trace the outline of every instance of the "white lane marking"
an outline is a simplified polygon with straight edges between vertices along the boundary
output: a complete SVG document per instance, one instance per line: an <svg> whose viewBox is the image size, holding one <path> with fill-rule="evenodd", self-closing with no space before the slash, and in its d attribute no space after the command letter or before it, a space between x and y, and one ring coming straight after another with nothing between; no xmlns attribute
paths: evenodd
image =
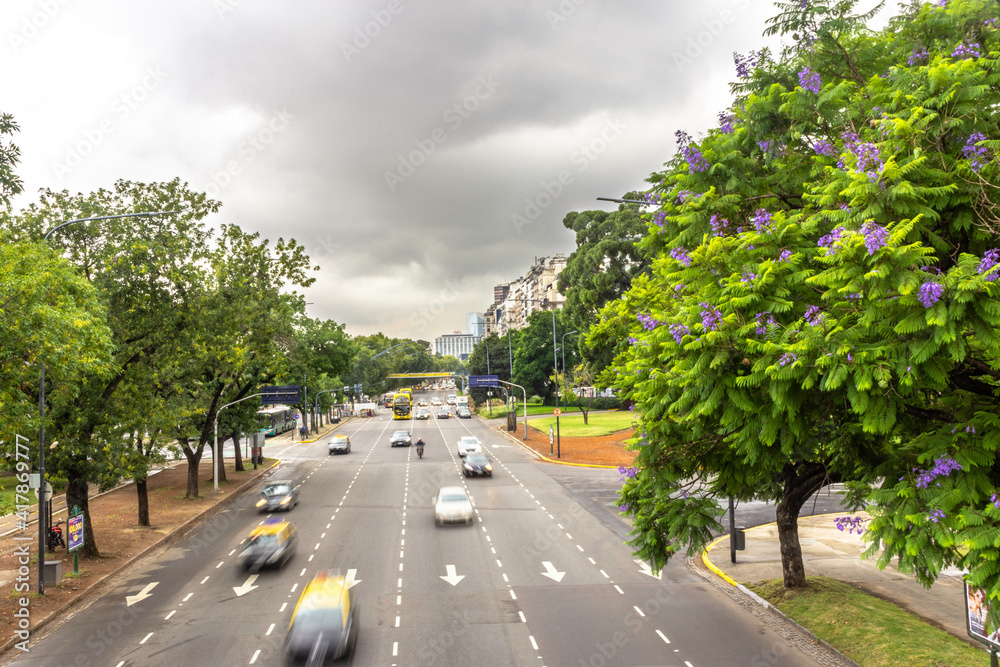
<svg viewBox="0 0 1000 667"><path fill-rule="evenodd" d="M508 591L510 592L511 598L515 600L517 599L514 591L512 590Z"/></svg>
<svg viewBox="0 0 1000 667"><path fill-rule="evenodd" d="M300 577L305 575L307 570L307 568L303 568L301 572L300 573Z"/></svg>
<svg viewBox="0 0 1000 667"><path fill-rule="evenodd" d="M538 650L538 646L534 638L534 637L529 635L529 639L532 645L535 650Z"/></svg>
<svg viewBox="0 0 1000 667"><path fill-rule="evenodd" d="M298 585L298 583L295 583L292 587L290 593L294 594L296 592Z"/></svg>
<svg viewBox="0 0 1000 667"><path fill-rule="evenodd" d="M308 559L309 563L310 562L313 560L314 556L315 555L311 554Z"/></svg>
<svg viewBox="0 0 1000 667"><path fill-rule="evenodd" d="M206 576L200 583L200 584L204 584L209 578L209 576Z"/></svg>
<svg viewBox="0 0 1000 667"><path fill-rule="evenodd" d="M261 651L259 648L258 650L256 650L251 659L248 664L255 664L256 661Z"/></svg>
<svg viewBox="0 0 1000 667"><path fill-rule="evenodd" d="M403 563L400 563L399 566L399 571L402 572L403 570Z"/></svg>
<svg viewBox="0 0 1000 667"><path fill-rule="evenodd" d="M288 603L287 602L282 604L279 610L279 613L283 613L284 612L286 608Z"/></svg>
<svg viewBox="0 0 1000 667"><path fill-rule="evenodd" d="M165 618L164 620L169 620L176 612L176 610L172 610Z"/></svg>
<svg viewBox="0 0 1000 667"><path fill-rule="evenodd" d="M401 595L397 595L397 605L400 605L401 603Z"/></svg>
<svg viewBox="0 0 1000 667"><path fill-rule="evenodd" d="M503 576L505 583L509 583L509 581L507 576L504 572Z"/></svg>
<svg viewBox="0 0 1000 667"><path fill-rule="evenodd" d="M580 545L576 545L579 551L582 552L584 551L583 547Z"/></svg>
<svg viewBox="0 0 1000 667"><path fill-rule="evenodd" d="M600 570L600 572L605 578L609 578L609 576L604 570Z"/></svg>
<svg viewBox="0 0 1000 667"><path fill-rule="evenodd" d="M275 626L273 622L269 627L265 634L266 636L270 636Z"/></svg>
<svg viewBox="0 0 1000 667"><path fill-rule="evenodd" d="M519 611L519 616L521 620L521 621L526 623L526 619L523 613L523 611Z"/></svg>
<svg viewBox="0 0 1000 667"><path fill-rule="evenodd" d="M568 539L572 540L573 539L571 535L569 533L565 533Z"/></svg>
<svg viewBox="0 0 1000 667"><path fill-rule="evenodd" d="M564 528L561 524L557 523L557 527L564 530Z"/></svg>
<svg viewBox="0 0 1000 667"><path fill-rule="evenodd" d="M394 657L398 655L398 642L393 642L393 650L392 654Z"/></svg>
<svg viewBox="0 0 1000 667"><path fill-rule="evenodd" d="M500 560L498 559L497 558L496 562L498 566L502 568L502 564Z"/></svg>
<svg viewBox="0 0 1000 667"><path fill-rule="evenodd" d="M231 556L236 552L236 549L234 549L230 551L228 555Z"/></svg>
<svg viewBox="0 0 1000 667"><path fill-rule="evenodd" d="M620 594L624 595L624 593L621 588L617 585L614 586L614 587Z"/></svg>
<svg viewBox="0 0 1000 667"><path fill-rule="evenodd" d="M402 584L402 578L398 578L397 584L397 588L401 588Z"/></svg>
<svg viewBox="0 0 1000 667"><path fill-rule="evenodd" d="M318 550L320 547L320 543L318 543L314 546L314 550Z"/></svg>
<svg viewBox="0 0 1000 667"><path fill-rule="evenodd" d="M189 600L193 595L193 593L189 593L188 595L183 598L182 602L185 602Z"/></svg>
<svg viewBox="0 0 1000 667"><path fill-rule="evenodd" d="M395 621L395 626L396 628L400 627L400 617L398 616L396 616Z"/></svg>
<svg viewBox="0 0 1000 667"><path fill-rule="evenodd" d="M592 558L588 557L589 562L594 565L596 565L596 561Z"/></svg>
<svg viewBox="0 0 1000 667"><path fill-rule="evenodd" d="M221 568L224 563L224 561L221 561L217 564L216 569Z"/></svg>
<svg viewBox="0 0 1000 667"><path fill-rule="evenodd" d="M633 606L633 607L638 614L642 617L645 617L645 613L637 606Z"/></svg>
<svg viewBox="0 0 1000 667"><path fill-rule="evenodd" d="M659 630L656 630L656 632L665 643L670 644L670 640Z"/></svg>
<svg viewBox="0 0 1000 667"><path fill-rule="evenodd" d="M140 641L140 645L145 644L148 639L152 637L154 633L150 632Z"/></svg>

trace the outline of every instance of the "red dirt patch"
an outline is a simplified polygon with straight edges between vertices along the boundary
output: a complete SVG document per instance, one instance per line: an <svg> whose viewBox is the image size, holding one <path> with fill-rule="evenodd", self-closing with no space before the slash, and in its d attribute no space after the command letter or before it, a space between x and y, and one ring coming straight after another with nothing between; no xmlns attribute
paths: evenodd
<svg viewBox="0 0 1000 667"><path fill-rule="evenodd" d="M557 460L568 463L617 466L632 466L636 452L625 450L625 441L633 436L633 429L628 429L604 436L590 437L568 437L564 436L559 439L559 449L562 455ZM547 458L556 459L556 443L551 444L551 455L548 433L533 427L529 421L529 438L525 440L523 434L523 426L519 428L516 437L527 446Z"/></svg>

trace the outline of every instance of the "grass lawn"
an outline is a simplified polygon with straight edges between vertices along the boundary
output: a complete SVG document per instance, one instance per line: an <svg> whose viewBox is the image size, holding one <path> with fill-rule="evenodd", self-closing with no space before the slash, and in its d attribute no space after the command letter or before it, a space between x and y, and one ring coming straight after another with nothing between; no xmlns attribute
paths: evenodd
<svg viewBox="0 0 1000 667"><path fill-rule="evenodd" d="M863 667L892 667L900 665L925 665L937 667L953 667L990 664L987 651L976 649L948 633L932 626L922 619L891 603L870 595L851 585L825 577L811 577L807 578L808 588L803 591L785 591L781 580L771 580L747 587L775 605L781 611Z"/></svg>
<svg viewBox="0 0 1000 667"><path fill-rule="evenodd" d="M562 415L559 420L560 435L568 437L588 437L601 436L633 428L634 416L631 412L614 411L614 412L591 413L587 425L584 425L583 414ZM555 416L547 418L530 420L529 425L543 431L547 432L550 425L555 426Z"/></svg>

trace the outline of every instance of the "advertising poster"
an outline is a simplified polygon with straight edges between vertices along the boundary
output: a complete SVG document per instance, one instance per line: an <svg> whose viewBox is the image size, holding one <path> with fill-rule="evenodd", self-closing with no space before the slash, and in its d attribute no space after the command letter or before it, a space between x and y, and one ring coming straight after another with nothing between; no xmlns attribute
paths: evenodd
<svg viewBox="0 0 1000 667"><path fill-rule="evenodd" d="M67 525L68 534L67 547L67 551L71 551L76 549L83 545L84 535L84 514L69 517Z"/></svg>
<svg viewBox="0 0 1000 667"><path fill-rule="evenodd" d="M967 624L968 632L971 637L996 648L1000 649L1000 630L987 634L986 620L989 607L985 598L985 593L982 589L970 587L966 582L965 589Z"/></svg>

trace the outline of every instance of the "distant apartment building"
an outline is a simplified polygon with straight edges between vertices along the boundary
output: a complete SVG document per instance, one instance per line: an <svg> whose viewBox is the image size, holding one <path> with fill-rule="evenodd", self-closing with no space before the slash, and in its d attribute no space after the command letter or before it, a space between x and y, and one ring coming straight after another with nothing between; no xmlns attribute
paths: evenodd
<svg viewBox="0 0 1000 667"><path fill-rule="evenodd" d="M452 334L445 334L434 339L434 353L440 355L448 355L456 357L463 361L467 361L475 346L482 337L469 334L463 334L457 331Z"/></svg>
<svg viewBox="0 0 1000 667"><path fill-rule="evenodd" d="M494 286L494 302L486 311L484 318L484 328L486 333L496 332L502 335L510 329L517 330L526 326L529 315L536 310L548 310L561 308L565 302L565 298L558 290L558 275L566 265L566 257L562 254L557 254L550 257L535 258L535 262L524 276L504 285Z"/></svg>

